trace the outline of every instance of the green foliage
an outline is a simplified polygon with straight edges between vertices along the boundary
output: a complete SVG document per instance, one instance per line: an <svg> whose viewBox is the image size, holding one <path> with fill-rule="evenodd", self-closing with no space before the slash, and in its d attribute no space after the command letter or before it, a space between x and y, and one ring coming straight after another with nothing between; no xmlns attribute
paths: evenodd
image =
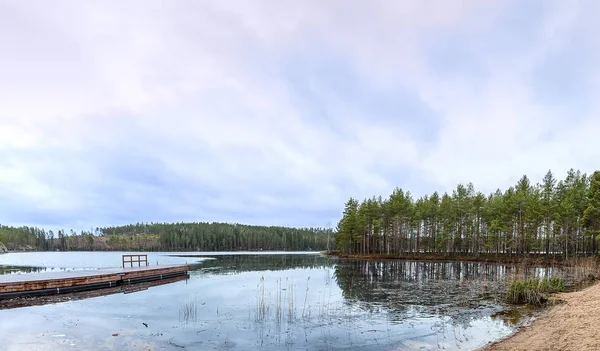
<svg viewBox="0 0 600 351"><path fill-rule="evenodd" d="M564 290L564 284L562 278L554 278L546 279L539 280L541 279L518 280L513 282L510 286L507 293L507 302L515 304L522 304L541 305L547 301L548 294L560 292Z"/></svg>
<svg viewBox="0 0 600 351"><path fill-rule="evenodd" d="M145 238L154 238L158 240L152 244L156 246L147 248L145 250L189 251L220 251L253 250L325 250L327 246L328 230L317 228L299 228L255 226L238 224L199 222L201 223L162 223L140 224L118 227L100 228L100 235L109 237L117 235L121 240L125 237L131 238L135 241L141 241Z"/></svg>
<svg viewBox="0 0 600 351"><path fill-rule="evenodd" d="M583 214L582 220L587 230L586 234L593 237L595 236L600 237L600 171L595 171L590 180L590 185L589 190L587 196L587 206Z"/></svg>
<svg viewBox="0 0 600 351"><path fill-rule="evenodd" d="M24 249L34 249L38 248L43 249L47 249L47 233L42 229L30 227L13 227L0 225L0 242L3 242L9 250Z"/></svg>
<svg viewBox="0 0 600 351"><path fill-rule="evenodd" d="M345 205L343 218L338 224L335 239L336 243L337 243L346 250L352 250L354 247L359 234L358 229L359 229L358 202L351 197Z"/></svg>
<svg viewBox="0 0 600 351"><path fill-rule="evenodd" d="M578 171L570 170L565 179L557 182L550 170L539 184L533 184L527 176L522 176L515 185L503 191L499 189L487 196L475 190L473 184L460 184L450 193L426 195L415 200L409 192L396 188L387 199L377 198L367 199L361 202L351 198L347 203L335 234L337 248L345 253L398 255L426 253L473 255L490 254L527 255L531 254L562 255L566 258L598 254L598 245L596 237L600 235L600 171L590 178Z"/></svg>
<svg viewBox="0 0 600 351"><path fill-rule="evenodd" d="M59 230L55 238L53 231L27 227L17 228L5 226L0 227L0 232L10 250L100 250L153 251L226 251L249 250L325 250L331 230L316 228L299 228L255 226L238 224L201 222L199 223L140 223L116 227L98 228L93 233L82 231L79 235L73 231Z"/></svg>

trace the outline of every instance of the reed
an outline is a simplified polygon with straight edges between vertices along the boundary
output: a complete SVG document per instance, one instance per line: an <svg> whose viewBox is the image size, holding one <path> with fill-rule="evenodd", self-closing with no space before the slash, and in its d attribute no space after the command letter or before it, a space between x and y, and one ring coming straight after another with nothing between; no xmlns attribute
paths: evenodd
<svg viewBox="0 0 600 351"><path fill-rule="evenodd" d="M294 320L296 315L295 302L295 296L294 292L295 288L294 286L293 279L292 281L288 287L288 317L288 322L289 324L293 323Z"/></svg>
<svg viewBox="0 0 600 351"><path fill-rule="evenodd" d="M257 307L257 312L256 319L258 322L262 322L268 318L269 310L269 303L267 299L265 288L264 276L261 276L258 286Z"/></svg>
<svg viewBox="0 0 600 351"><path fill-rule="evenodd" d="M179 313L180 319L187 323L190 322L195 322L197 319L197 303L195 299L193 300L184 302L182 306L180 308Z"/></svg>
<svg viewBox="0 0 600 351"><path fill-rule="evenodd" d="M277 278L277 290L276 297L277 295L276 308L276 321L278 324L282 322L283 317L282 298L282 292L283 290L281 282L281 278Z"/></svg>
<svg viewBox="0 0 600 351"><path fill-rule="evenodd" d="M598 263L596 257L584 257L580 258L573 258L568 260L564 265L568 268L571 273L573 281L577 284L598 279L599 275Z"/></svg>
<svg viewBox="0 0 600 351"><path fill-rule="evenodd" d="M306 316L305 312L306 310L307 298L309 289L310 275L307 280L307 284L305 292L305 296L304 303L303 307L302 316L304 319Z"/></svg>
<svg viewBox="0 0 600 351"><path fill-rule="evenodd" d="M352 316L347 315L350 311L345 304L339 302L339 306L330 302L332 291L330 283L329 289L324 289L318 303L313 307L318 309L314 312L312 307L308 300L311 278L307 277L304 298L297 295L298 286L294 283L293 279L285 278L277 278L275 286L267 285L262 275L257 286L257 299L256 310L254 318L255 322L264 326L270 323L274 323L276 330L285 322L288 327L297 323L312 323L311 317L318 318L321 322L337 318L341 320L349 320ZM300 303L302 303L301 312L300 309Z"/></svg>
<svg viewBox="0 0 600 351"><path fill-rule="evenodd" d="M564 290L563 278L550 278L540 279L534 278L536 279L518 280L513 281L508 290L507 295L507 302L514 304L519 304L542 305L548 300L548 295L552 293L560 292Z"/></svg>

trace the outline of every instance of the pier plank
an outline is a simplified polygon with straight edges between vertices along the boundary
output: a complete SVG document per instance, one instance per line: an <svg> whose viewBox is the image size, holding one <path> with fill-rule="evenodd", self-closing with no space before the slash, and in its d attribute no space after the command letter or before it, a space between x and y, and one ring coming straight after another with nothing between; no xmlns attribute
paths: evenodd
<svg viewBox="0 0 600 351"><path fill-rule="evenodd" d="M4 293L23 292L36 290L62 288L99 283L106 283L111 282L126 283L128 279L137 279L147 277L152 277L177 273L186 273L189 269L189 265L158 265L150 266L88 270L79 270L60 272L49 272L37 273L0 275L0 294Z"/></svg>

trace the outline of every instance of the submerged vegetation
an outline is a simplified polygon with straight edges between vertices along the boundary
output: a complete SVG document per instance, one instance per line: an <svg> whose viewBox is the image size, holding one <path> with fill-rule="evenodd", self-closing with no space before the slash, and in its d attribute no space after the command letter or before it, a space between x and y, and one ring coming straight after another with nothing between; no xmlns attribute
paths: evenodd
<svg viewBox="0 0 600 351"><path fill-rule="evenodd" d="M523 176L516 184L504 191L498 190L488 195L476 191L471 183L464 185L460 184L450 193L426 195L415 200L410 192L397 188L387 199L373 197L359 202L353 197L346 202L342 218L338 223L335 238L337 249L346 254L402 256L409 255L413 256L430 254L479 256L483 254L527 256L531 255L558 256L565 258L597 254L599 247L597 237L600 233L600 170L589 176L578 171L570 170L564 180L557 181L550 171L539 184L532 184L527 176Z"/></svg>

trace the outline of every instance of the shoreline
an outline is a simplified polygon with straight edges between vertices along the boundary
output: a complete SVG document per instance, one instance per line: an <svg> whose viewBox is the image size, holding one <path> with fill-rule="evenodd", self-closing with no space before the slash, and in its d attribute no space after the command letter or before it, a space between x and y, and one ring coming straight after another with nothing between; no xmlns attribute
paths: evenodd
<svg viewBox="0 0 600 351"><path fill-rule="evenodd" d="M561 256L529 255L525 256L501 254L482 254L478 255L452 254L446 255L425 253L396 255L394 254L346 254L333 251L329 252L325 251L321 253L328 256L336 257L340 259L363 260L390 260L439 261L454 262L458 261L469 262L494 263L522 264L529 265L543 265L548 266L563 265L577 259L583 259L594 256L584 256L565 259Z"/></svg>
<svg viewBox="0 0 600 351"><path fill-rule="evenodd" d="M506 337L488 344L478 349L480 351L503 350L575 350L579 351L586 350L600 350L600 309L600 281L586 288L578 291L557 294L551 298L554 304L542 312L530 323L520 327L512 334Z"/></svg>

